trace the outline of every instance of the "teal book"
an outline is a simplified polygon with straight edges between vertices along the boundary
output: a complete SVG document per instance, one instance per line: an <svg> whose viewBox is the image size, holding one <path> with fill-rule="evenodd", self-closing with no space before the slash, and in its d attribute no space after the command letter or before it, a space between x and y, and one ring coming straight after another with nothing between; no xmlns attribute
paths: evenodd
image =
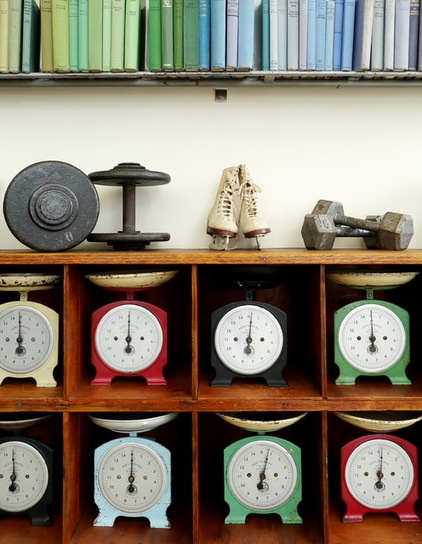
<svg viewBox="0 0 422 544"><path fill-rule="evenodd" d="M4 73L8 72L8 37L9 15L9 0L0 0L0 73Z"/></svg>
<svg viewBox="0 0 422 544"><path fill-rule="evenodd" d="M168 71L174 70L173 47L173 40L174 36L173 29L173 0L161 0L161 26L162 54L162 66L163 70Z"/></svg>
<svg viewBox="0 0 422 544"><path fill-rule="evenodd" d="M79 0L78 34L79 45L78 48L79 66L79 70L83 72L87 72L89 67L88 56L88 0Z"/></svg>
<svg viewBox="0 0 422 544"><path fill-rule="evenodd" d="M262 67L261 65L263 71L270 71L270 28L269 5L269 0L262 0L262 4L261 8L262 12L262 17L261 21L262 27L262 51L261 55L262 59Z"/></svg>
<svg viewBox="0 0 422 544"><path fill-rule="evenodd" d="M199 71L199 0L184 0L184 62L185 70L190 71Z"/></svg>
<svg viewBox="0 0 422 544"><path fill-rule="evenodd" d="M226 67L226 0L211 0L211 71L224 71Z"/></svg>
<svg viewBox="0 0 422 544"><path fill-rule="evenodd" d="M73 73L79 71L79 4L79 0L69 0L69 55L70 69Z"/></svg>
<svg viewBox="0 0 422 544"><path fill-rule="evenodd" d="M240 71L245 71L252 70L254 62L255 29L255 0L240 0L239 7L239 12L238 51L237 69Z"/></svg>
<svg viewBox="0 0 422 544"><path fill-rule="evenodd" d="M210 24L211 20L210 7L210 0L199 0L199 69L203 71L210 71Z"/></svg>
<svg viewBox="0 0 422 544"><path fill-rule="evenodd" d="M53 48L53 70L57 72L70 72L70 59L69 36L69 0L52 0L52 26Z"/></svg>
<svg viewBox="0 0 422 544"><path fill-rule="evenodd" d="M88 65L89 71L96 72L102 71L102 34L103 0L89 0L88 5Z"/></svg>
<svg viewBox="0 0 422 544"><path fill-rule="evenodd" d="M184 69L183 46L183 28L184 24L183 19L183 0L173 0L173 16L174 14L173 23L173 54L174 68L176 71L180 71Z"/></svg>
<svg viewBox="0 0 422 544"><path fill-rule="evenodd" d="M22 0L9 0L9 17L8 40L8 72L17 73L21 71L21 54L22 24Z"/></svg>
<svg viewBox="0 0 422 544"><path fill-rule="evenodd" d="M111 7L111 55L110 59L111 65L111 71L116 72L120 72L124 70L124 41L125 19L125 0L112 0Z"/></svg>
<svg viewBox="0 0 422 544"><path fill-rule="evenodd" d="M277 70L285 71L287 68L288 33L288 0L277 0L277 5Z"/></svg>
<svg viewBox="0 0 422 544"><path fill-rule="evenodd" d="M23 16L22 39L22 72L27 73L39 71L40 63L40 9L35 0L23 0Z"/></svg>
<svg viewBox="0 0 422 544"><path fill-rule="evenodd" d="M141 46L140 42L141 30L141 9L140 0L126 0L125 29L124 58L124 71L138 71L140 66L140 62Z"/></svg>
<svg viewBox="0 0 422 544"><path fill-rule="evenodd" d="M148 13L148 56L149 70L154 71L161 71L162 69L161 33L161 0L149 0Z"/></svg>
<svg viewBox="0 0 422 544"><path fill-rule="evenodd" d="M112 17L112 0L103 0L103 6L102 39L102 71L109 72L111 71L111 39Z"/></svg>

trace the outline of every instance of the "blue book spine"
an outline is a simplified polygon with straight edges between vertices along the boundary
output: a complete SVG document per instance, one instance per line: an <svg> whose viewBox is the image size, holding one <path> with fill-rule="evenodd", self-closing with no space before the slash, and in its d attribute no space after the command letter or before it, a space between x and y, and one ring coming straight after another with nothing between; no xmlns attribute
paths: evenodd
<svg viewBox="0 0 422 544"><path fill-rule="evenodd" d="M211 0L211 70L225 70L226 64L226 0Z"/></svg>
<svg viewBox="0 0 422 544"><path fill-rule="evenodd" d="M309 0L308 5L308 26L307 39L307 70L316 70L316 0Z"/></svg>
<svg viewBox="0 0 422 544"><path fill-rule="evenodd" d="M344 0L335 0L334 30L334 39L333 62L333 70L341 70L341 58L342 46L343 28L344 6Z"/></svg>
<svg viewBox="0 0 422 544"><path fill-rule="evenodd" d="M269 5L269 0L262 0L262 6L261 4L262 14L262 71L270 71L270 28Z"/></svg>
<svg viewBox="0 0 422 544"><path fill-rule="evenodd" d="M335 0L326 0L326 29L325 52L325 70L329 71L333 70L333 64L334 42L334 28L335 6Z"/></svg>
<svg viewBox="0 0 422 544"><path fill-rule="evenodd" d="M351 71L352 69L353 50L354 34L355 10L356 4L356 0L345 0L344 9L343 34L341 70L344 71Z"/></svg>
<svg viewBox="0 0 422 544"><path fill-rule="evenodd" d="M317 0L316 19L316 70L325 70L325 52L326 30L327 1L328 0Z"/></svg>
<svg viewBox="0 0 422 544"><path fill-rule="evenodd" d="M199 3L199 69L206 71L210 70L210 40L211 32L210 28L211 22L210 0L200 0Z"/></svg>
<svg viewBox="0 0 422 544"><path fill-rule="evenodd" d="M238 70L251 70L253 66L254 48L254 22L255 0L242 0L239 2L238 35Z"/></svg>

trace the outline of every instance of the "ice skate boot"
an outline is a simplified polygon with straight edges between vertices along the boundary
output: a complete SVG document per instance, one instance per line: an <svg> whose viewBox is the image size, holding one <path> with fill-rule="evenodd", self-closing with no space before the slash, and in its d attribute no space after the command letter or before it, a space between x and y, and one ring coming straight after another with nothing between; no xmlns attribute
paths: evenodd
<svg viewBox="0 0 422 544"><path fill-rule="evenodd" d="M262 191L257 185L252 182L250 174L245 165L240 165L239 170L241 205L239 226L245 238L256 238L257 249L261 249L259 239L269 233L271 230L258 204L258 193Z"/></svg>
<svg viewBox="0 0 422 544"><path fill-rule="evenodd" d="M208 217L207 228L207 233L211 235L213 239L209 247L212 249L223 250L234 249L237 245L238 224L240 204L239 179L239 166L234 167L228 167L223 170L215 201Z"/></svg>

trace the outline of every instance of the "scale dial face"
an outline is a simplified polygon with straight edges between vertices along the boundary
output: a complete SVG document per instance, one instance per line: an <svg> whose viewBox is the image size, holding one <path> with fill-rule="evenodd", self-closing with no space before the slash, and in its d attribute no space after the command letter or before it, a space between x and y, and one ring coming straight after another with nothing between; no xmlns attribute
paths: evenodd
<svg viewBox="0 0 422 544"><path fill-rule="evenodd" d="M96 329L95 336L95 345L99 355L104 363L112 370L128 374L141 371L152 365L162 350L163 344L163 333L161 325L155 315L148 309L138 305L128 303L117 306L108 311L101 319Z"/></svg>
<svg viewBox="0 0 422 544"><path fill-rule="evenodd" d="M218 323L215 331L214 344L217 355L223 364L232 371L242 375L251 375L266 371L276 362L282 351L284 339L282 328L276 317L268 310L260 306L251 304L237 306L228 311Z"/></svg>
<svg viewBox="0 0 422 544"><path fill-rule="evenodd" d="M396 314L390 309L375 303L369 303L355 308L346 315L339 328L338 340L340 351L351 366L358 370L370 373L377 373L385 371L393 367L403 354L406 346L406 334L403 324Z"/></svg>
<svg viewBox="0 0 422 544"><path fill-rule="evenodd" d="M35 506L42 498L47 488L49 477L49 472L45 459L34 446L18 440L8 440L0 443L0 509L12 513L23 512Z"/></svg>
<svg viewBox="0 0 422 544"><path fill-rule="evenodd" d="M40 368L49 358L53 349L53 329L50 322L42 312L34 307L22 305L16 305L0 311L0 366L3 370L17 374L26 374Z"/></svg>
<svg viewBox="0 0 422 544"><path fill-rule="evenodd" d="M382 510L394 507L401 503L409 494L414 484L415 472L411 458L402 446L388 439L381 438L368 440L356 447L347 460L344 471L346 485L351 495L362 505L368 508Z"/></svg>
<svg viewBox="0 0 422 544"><path fill-rule="evenodd" d="M298 476L296 464L291 454L282 445L263 439L249 442L236 451L229 462L227 470L227 481L233 495L240 503L249 508L262 511L275 509L285 503L292 495L296 487Z"/></svg>
<svg viewBox="0 0 422 544"><path fill-rule="evenodd" d="M147 445L132 441L126 441L113 447L105 453L99 464L98 471L98 489L108 504L123 514L140 514L149 510L157 504L165 493L168 483L168 474L166 466L160 455Z"/></svg>

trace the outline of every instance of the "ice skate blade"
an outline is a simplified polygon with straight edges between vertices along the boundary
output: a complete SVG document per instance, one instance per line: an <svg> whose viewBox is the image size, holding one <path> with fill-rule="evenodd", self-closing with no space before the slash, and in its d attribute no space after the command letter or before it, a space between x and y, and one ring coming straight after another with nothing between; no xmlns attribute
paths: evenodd
<svg viewBox="0 0 422 544"><path fill-rule="evenodd" d="M214 234L212 241L209 246L209 248L215 250L219 251L230 250L236 249L237 245L237 237L221 236Z"/></svg>

